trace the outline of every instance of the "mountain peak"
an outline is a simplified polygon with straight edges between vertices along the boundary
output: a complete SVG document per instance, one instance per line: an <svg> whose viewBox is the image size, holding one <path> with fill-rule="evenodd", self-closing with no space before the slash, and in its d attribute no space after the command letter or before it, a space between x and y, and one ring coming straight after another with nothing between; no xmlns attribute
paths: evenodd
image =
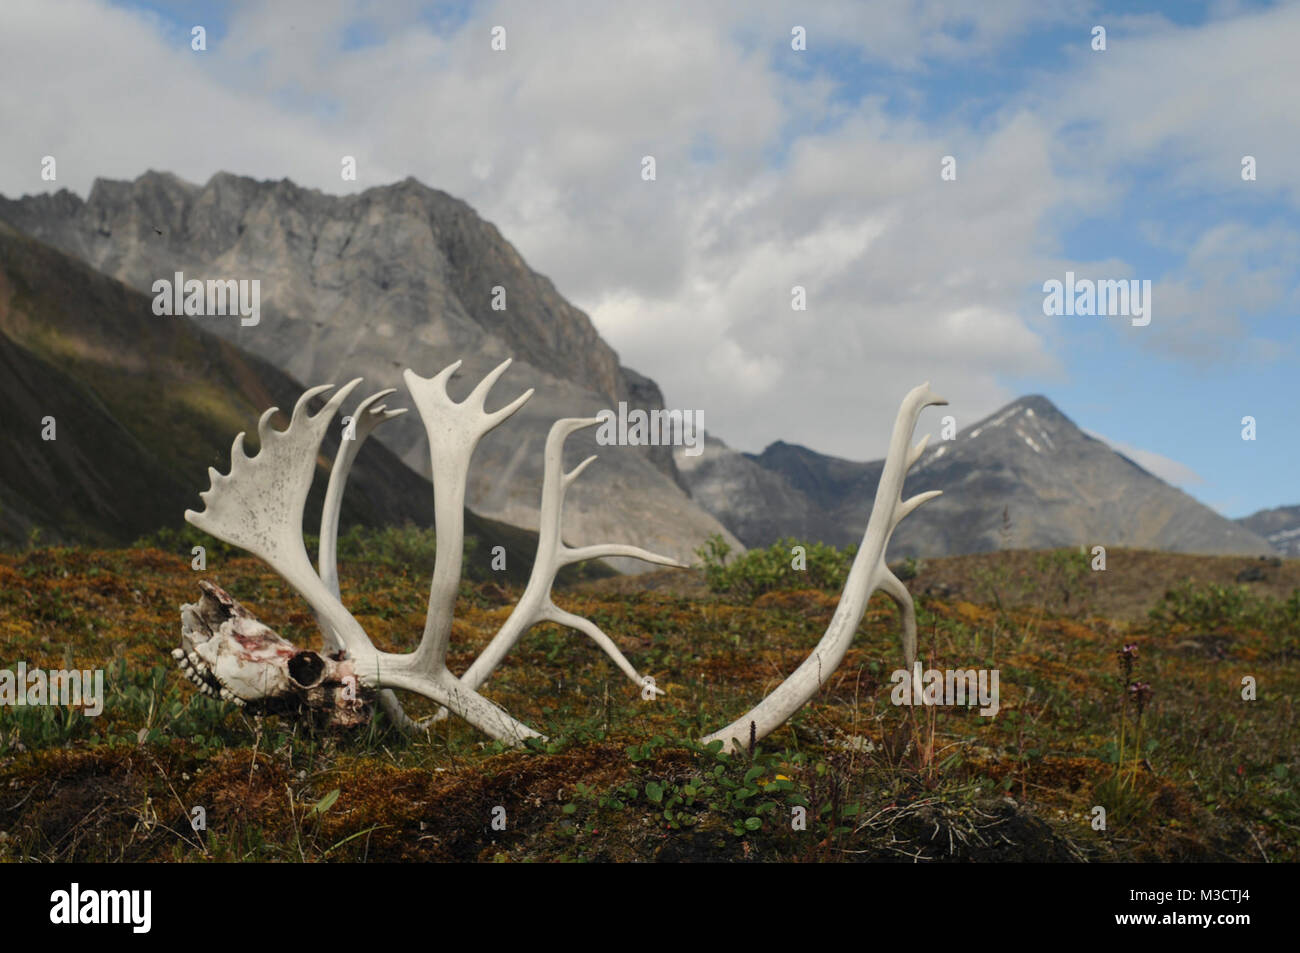
<svg viewBox="0 0 1300 953"><path fill-rule="evenodd" d="M1040 394L1031 394L1020 397L1006 406L1033 409L1037 414L1065 416L1047 396Z"/></svg>
<svg viewBox="0 0 1300 953"><path fill-rule="evenodd" d="M1062 413L1051 400L1042 395L1034 394L1019 398L963 430L957 438L963 442L988 438L996 434L1009 441L1023 444L1036 454L1055 451L1062 444L1088 438L1076 424Z"/></svg>
<svg viewBox="0 0 1300 953"><path fill-rule="evenodd" d="M907 477L902 496L939 489L945 494L910 517L893 536L892 555L944 555L1012 548L1042 549L1096 544L1206 553L1268 553L1271 547L1254 526L1237 525L1149 473L1104 443L1087 435L1046 396L1032 393L1016 400L961 430L955 439L935 441ZM748 545L767 545L782 536L804 534L839 546L860 540L884 462L851 463L777 440L762 453L730 459L725 467L698 467L684 474L696 498L710 500L714 513ZM764 511L757 510L727 491L738 484L758 486L779 477L793 502L784 510L767 503ZM1271 519L1267 527L1278 542L1300 537L1300 514L1293 520L1286 514Z"/></svg>

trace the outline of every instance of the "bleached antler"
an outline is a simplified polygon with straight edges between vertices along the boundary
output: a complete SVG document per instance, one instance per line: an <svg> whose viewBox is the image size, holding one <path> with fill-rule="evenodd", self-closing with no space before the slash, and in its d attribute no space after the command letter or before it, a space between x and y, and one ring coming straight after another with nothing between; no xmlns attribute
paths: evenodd
<svg viewBox="0 0 1300 953"><path fill-rule="evenodd" d="M445 659L462 564L465 492L471 458L480 438L515 412L533 394L531 390L496 412L484 410L488 391L511 363L506 361L487 375L464 402L452 401L445 388L460 361L431 378L404 373L429 438L433 471L437 550L425 628L416 651L405 655L379 652L340 600L336 564L338 517L346 478L361 444L375 426L401 412L374 405L388 390L364 400L355 413L355 439L345 439L335 458L322 519L319 575L312 567L302 538L302 517L320 446L331 420L359 379L341 387L316 415L308 413L308 401L332 388L316 387L302 395L284 432L269 427L274 407L259 419L260 450L253 458L244 453L242 432L234 441L229 475L210 470L213 486L201 495L206 509L184 514L193 525L261 557L307 600L319 621L330 655L297 650L261 624L229 594L207 582L199 604L182 606L182 647L174 653L186 674L204 690L231 701L256 703L259 710L284 710L278 703L295 700L309 708L329 711L334 724L353 724L365 713L346 683L355 679L371 699L377 693L398 724L411 727L391 689L416 691L497 739L514 744L538 735L476 692L529 626L545 620L581 630L595 641L635 683L653 689L594 622L557 608L550 596L556 573L565 565L587 559L626 556L661 565L681 566L677 561L625 544L568 547L561 538L565 490L596 457L588 458L566 474L563 469L563 443L572 432L601 422L601 417L556 421L547 438L538 551L525 593L501 630L461 680L447 670ZM901 520L940 491L900 498L906 473L924 452L926 441L907 447L922 408L947 402L931 393L927 384L910 391L900 408L868 525L835 614L818 646L790 677L749 712L704 741L721 740L727 749L770 733L809 700L842 661L873 591L880 588L896 602L902 612L904 657L910 671L916 656L915 614L910 594L883 561L889 538Z"/></svg>
<svg viewBox="0 0 1300 953"><path fill-rule="evenodd" d="M928 382L908 392L900 407L869 521L836 610L821 641L795 672L756 706L724 728L702 739L706 743L721 739L724 751L732 751L752 739L762 739L805 705L835 671L845 655L873 591L879 589L892 598L902 612L904 655L908 671L913 672L916 653L916 627L914 606L907 588L885 565L885 551L893 531L904 518L928 500L941 495L942 491L925 491L902 502L901 494L906 474L924 452L929 436L909 450L909 443L921 410L930 405L944 405L948 402L930 392Z"/></svg>
<svg viewBox="0 0 1300 953"><path fill-rule="evenodd" d="M332 418L360 378L342 387L315 416L307 413L309 399L332 388L316 386L299 399L287 430L277 432L268 425L277 408L268 409L259 422L260 450L253 458L244 452L242 432L233 442L231 472L225 476L211 468L212 487L200 496L206 504L203 512L186 511L185 518L198 528L261 557L307 600L326 633L331 633L341 645L362 688L372 691L395 688L413 691L431 698L494 738L514 744L539 735L472 690L466 689L444 666L426 664L421 654L399 655L377 651L360 625L311 566L302 537L302 517L320 446ZM226 623L236 618L233 612L224 620L211 613L214 623L192 638L203 637L205 650L215 658L227 647L230 654L240 656L237 634ZM268 657L251 660L240 657L241 663L279 667L292 665L297 657L271 652ZM194 618L199 607L185 606L181 614ZM458 573L461 541L456 540L456 569ZM462 513L457 512L452 522L459 527ZM438 528L447 521L439 509ZM217 674L210 670L196 673L201 677ZM451 606L445 608L449 628ZM221 645L207 643L215 638Z"/></svg>
<svg viewBox="0 0 1300 953"><path fill-rule="evenodd" d="M421 378L408 368L403 375L426 430L430 446L435 505L436 555L424 633L411 661L424 670L446 672L445 660L462 565L464 537L463 517L470 459L481 438L513 414L534 394L532 388L504 407L490 414L484 409L489 390L513 362L508 358L488 374L462 403L451 400L445 386L462 362L456 361L432 378Z"/></svg>
<svg viewBox="0 0 1300 953"><path fill-rule="evenodd" d="M345 421L347 423L331 468L321 516L318 550L318 568L321 579L337 599L341 597L337 568L337 540L343 494L353 462L368 437L381 423L406 413L406 408L387 410L384 404L375 405L377 401L396 392L392 387L365 398ZM391 720L407 731L419 726L407 716L399 700L391 689L382 689L379 694L380 705ZM327 648L340 649L342 644L325 619L318 617L318 625Z"/></svg>
<svg viewBox="0 0 1300 953"><path fill-rule="evenodd" d="M551 600L551 591L557 572L566 565L590 559L624 556L663 566L686 568L682 562L634 546L621 544L600 544L576 548L567 546L562 540L562 517L566 490L597 456L589 456L568 473L563 472L563 449L566 438L574 432L600 423L602 418L563 418L553 423L545 446L543 486L536 557L523 595L502 628L460 679L470 689L479 689L528 628L540 622L549 621L581 631L594 641L633 682L657 694L663 693L641 676L610 638L593 621L558 608Z"/></svg>
<svg viewBox="0 0 1300 953"><path fill-rule="evenodd" d="M355 410L340 442L330 474L322 510L318 550L318 566L321 579L337 598L340 594L337 570L337 540L342 498L351 466L367 438L381 423L406 413L407 407L388 411L383 403L372 407L377 401L397 391L392 388L375 393L363 400Z"/></svg>
<svg viewBox="0 0 1300 953"><path fill-rule="evenodd" d="M230 474L223 475L210 467L211 488L200 495L206 506L202 512L186 510L185 519L205 532L257 555L274 569L306 599L326 632L331 632L340 646L355 654L373 649L365 632L313 569L302 537L302 515L315 471L317 452L334 415L349 393L360 383L360 377L343 386L314 416L307 413L310 399L332 389L331 384L312 388L299 397L287 429L279 432L269 425L278 408L267 409L258 422L260 446L257 456L249 457L244 448L244 432L237 435L232 445Z"/></svg>

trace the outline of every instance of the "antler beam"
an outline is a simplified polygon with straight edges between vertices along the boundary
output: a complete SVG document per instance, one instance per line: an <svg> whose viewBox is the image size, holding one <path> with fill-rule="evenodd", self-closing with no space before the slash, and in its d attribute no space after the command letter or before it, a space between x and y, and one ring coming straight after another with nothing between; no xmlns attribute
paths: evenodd
<svg viewBox="0 0 1300 953"><path fill-rule="evenodd" d="M406 408L388 410L384 404L375 405L377 401L397 391L391 388L375 393L361 402L347 420L330 474L322 510L318 549L318 569L321 579L337 600L341 598L337 569L337 541L343 494L351 467L364 442L381 423L406 413ZM381 707L393 722L408 730L417 726L406 715L394 692L384 688L378 695ZM318 623L325 646L337 650L344 648L339 638L323 617L318 616Z"/></svg>

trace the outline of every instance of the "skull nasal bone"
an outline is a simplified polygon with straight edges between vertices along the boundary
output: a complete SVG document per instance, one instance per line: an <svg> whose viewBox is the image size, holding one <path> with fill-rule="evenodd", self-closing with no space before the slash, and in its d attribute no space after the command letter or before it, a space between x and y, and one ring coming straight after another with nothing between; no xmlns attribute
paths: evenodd
<svg viewBox="0 0 1300 953"><path fill-rule="evenodd" d="M288 672L291 678L299 685L304 688L313 688L319 684L325 671L325 662L315 651L304 650L297 653L288 661Z"/></svg>

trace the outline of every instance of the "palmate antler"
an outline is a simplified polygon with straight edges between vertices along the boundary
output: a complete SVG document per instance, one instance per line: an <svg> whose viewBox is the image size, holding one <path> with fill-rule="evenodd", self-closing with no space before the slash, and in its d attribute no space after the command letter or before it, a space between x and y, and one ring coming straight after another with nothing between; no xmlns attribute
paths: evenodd
<svg viewBox="0 0 1300 953"><path fill-rule="evenodd" d="M360 405L335 458L322 517L319 574L312 569L302 537L302 517L320 445L333 417L360 379L343 386L315 415L307 413L310 399L331 389L328 385L311 389L300 398L286 431L270 428L274 407L259 420L260 450L251 458L243 449L243 433L235 438L229 475L210 470L213 486L201 495L206 509L186 512L186 519L198 528L262 558L307 600L318 620L328 656L298 652L264 626L225 592L209 583L199 604L183 606L183 646L176 654L187 674L209 693L264 709L284 708L267 693L294 694L308 707L307 690L319 706L335 709L334 722L353 723L352 715L337 713L356 697L322 679L354 677L363 696L377 694L398 725L411 726L391 690L400 688L426 696L494 738L514 744L538 734L474 691L529 626L544 619L575 627L589 635L639 684L643 680L609 638L588 620L561 611L549 601L554 573L567 562L620 554L676 567L682 564L632 546L608 545L570 549L559 540L563 489L591 460L586 461L556 484L565 435L599 420L557 422L547 443L547 470L538 558L524 598L489 648L489 661L476 672L472 684L456 678L444 664L462 563L464 501L470 460L480 438L514 413L533 394L530 390L505 407L489 414L484 407L489 389L511 364L508 359L492 371L463 402L452 401L445 388L460 361L427 380L407 371L404 375L429 437L433 467L437 548L425 628L416 651L403 655L378 651L339 597L335 554L339 511L348 472L362 442L378 424L403 412L372 405L392 390L373 395Z"/></svg>

